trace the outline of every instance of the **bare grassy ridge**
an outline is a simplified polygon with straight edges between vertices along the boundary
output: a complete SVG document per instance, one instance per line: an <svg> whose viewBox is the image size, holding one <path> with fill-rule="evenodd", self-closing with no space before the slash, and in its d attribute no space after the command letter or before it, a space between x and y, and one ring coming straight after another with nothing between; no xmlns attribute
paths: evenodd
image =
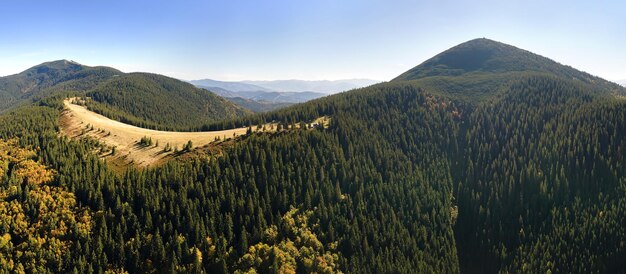
<svg viewBox="0 0 626 274"><path fill-rule="evenodd" d="M186 145L188 141L192 142L194 147L204 146L218 139L231 138L245 134L248 128L239 128L221 131L203 132L171 132L146 129L122 123L90 111L81 105L72 104L69 98L64 102L66 109L62 115L60 124L62 133L73 138L87 136L95 138L109 146L117 148L114 157L123 159L127 162L132 162L142 167L155 165L171 155L175 149L181 150ZM149 146L142 146L139 142L142 137L151 137L153 145ZM168 143L173 150L168 152L163 150ZM272 131L270 127L266 125L266 131Z"/></svg>
<svg viewBox="0 0 626 274"><path fill-rule="evenodd" d="M65 109L62 113L60 120L60 129L62 134L72 138L92 137L111 147L115 147L115 154L109 153L106 157L121 160L127 163L133 163L141 167L153 166L172 156L175 149L181 150L191 140L193 148L201 147L214 142L218 139L222 140L239 136L246 134L248 128L244 127L227 130L203 132L178 132L162 131L146 129L122 123L93 112L84 107L73 103L73 98L64 100ZM265 132L275 132L278 124L267 124L259 130ZM140 144L140 140L146 136L152 139L152 145L147 146ZM328 118L320 118L313 123L328 123ZM169 144L171 151L165 151L165 147ZM256 126L251 128L256 131Z"/></svg>

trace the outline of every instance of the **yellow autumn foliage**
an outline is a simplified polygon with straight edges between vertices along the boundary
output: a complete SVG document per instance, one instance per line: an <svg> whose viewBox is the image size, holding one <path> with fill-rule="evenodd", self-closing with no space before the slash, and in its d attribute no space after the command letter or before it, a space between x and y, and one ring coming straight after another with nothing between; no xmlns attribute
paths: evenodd
<svg viewBox="0 0 626 274"><path fill-rule="evenodd" d="M311 229L309 222L313 211L308 211L301 213L296 209L291 209L281 219L283 225L281 232L277 227L273 225L266 229L264 238L268 243L262 242L249 247L248 252L241 257L238 262L238 268L234 273L252 273L274 271L278 273L294 273L298 272L313 273L341 273L338 268L337 262L339 258L336 253L331 253L332 248L324 246ZM302 265L304 269L298 269L298 265Z"/></svg>
<svg viewBox="0 0 626 274"><path fill-rule="evenodd" d="M6 232L0 237L0 273L46 272L44 267L54 265L61 265L62 256L79 237L88 237L92 227L91 214L87 209L78 207L74 194L67 191L64 187L51 184L54 179L55 171L34 160L35 152L31 150L20 148L15 140L6 141L0 140L0 231ZM25 203L36 209L37 214L31 215L24 208ZM25 189L28 189L27 195L23 195Z"/></svg>

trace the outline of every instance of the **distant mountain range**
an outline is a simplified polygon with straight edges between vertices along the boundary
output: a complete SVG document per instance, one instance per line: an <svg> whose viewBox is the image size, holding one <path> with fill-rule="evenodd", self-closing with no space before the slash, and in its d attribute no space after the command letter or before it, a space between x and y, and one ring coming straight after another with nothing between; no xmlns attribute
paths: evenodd
<svg viewBox="0 0 626 274"><path fill-rule="evenodd" d="M617 83L625 87L626 87L626 79L617 81L615 82Z"/></svg>
<svg viewBox="0 0 626 274"><path fill-rule="evenodd" d="M368 79L347 79L345 80L336 80L332 81L326 80L317 81L295 80L256 81L242 81L242 83L250 84L277 91L284 92L295 92L308 91L321 93L332 94L353 89L372 85L381 81L379 81Z"/></svg>
<svg viewBox="0 0 626 274"><path fill-rule="evenodd" d="M279 105L298 103L304 102L331 94L371 85L379 81L365 79L338 80L332 81L279 80L271 81L244 81L234 82L220 81L209 79L204 79L200 80L188 81L197 86L211 91L223 97L230 98L235 98L239 97L244 99L256 101L265 104L281 104Z"/></svg>

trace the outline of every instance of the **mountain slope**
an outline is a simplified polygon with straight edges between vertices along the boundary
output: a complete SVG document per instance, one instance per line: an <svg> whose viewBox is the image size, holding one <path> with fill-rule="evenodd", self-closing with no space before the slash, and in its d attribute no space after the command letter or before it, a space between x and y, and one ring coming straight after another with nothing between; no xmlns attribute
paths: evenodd
<svg viewBox="0 0 626 274"><path fill-rule="evenodd" d="M555 65L552 72L530 66L521 71L515 69L491 71L495 67L479 65L471 72L450 76L446 71L416 80L398 80L316 100L263 115L266 120L298 121L326 115L334 118L330 130L339 141L345 153L366 162L370 159L362 154L356 155L361 149L375 155L383 148L394 149L393 154L382 157L402 157L422 172L437 171L452 182L426 180L443 193L450 186L452 204L447 208L440 203L430 204L433 215L441 212L455 216L454 220L427 231L435 233L452 227L456 236L454 243L440 243L438 247L444 249L454 245L458 254L459 271L471 273L561 272L570 273L590 272L621 273L626 267L620 258L626 255L626 248L621 243L626 241L626 170L623 165L626 142L626 101L607 95L615 90L615 85L602 79L570 77L587 75L570 67ZM378 269L382 262L370 255L385 251L372 240L375 234L368 234L367 244L351 243L372 252L341 253L351 257L351 263L370 265L369 271L356 267L349 269L353 272L390 272L392 268ZM391 172L382 177L383 184L399 185L401 175ZM378 225L376 229L390 235L391 225ZM363 206L380 201L380 196L372 195ZM377 163L377 172L389 170L381 163ZM476 92L486 90L487 96L477 98ZM441 262L452 258L442 254L437 256ZM424 248L405 246L416 253ZM458 59L472 59L473 56L457 55ZM525 60L519 62L531 64L537 59ZM407 235L406 242L417 241ZM369 139L372 144L359 144ZM417 199L403 200L409 204Z"/></svg>
<svg viewBox="0 0 626 274"><path fill-rule="evenodd" d="M206 89L220 96L230 98L235 98L239 97L245 99L257 101L261 102L265 101L277 104L288 104L299 103L326 96L326 94L322 93L306 91L292 92L282 92L267 90L244 90L234 91L226 89L222 87L207 86L201 85L195 85L198 87Z"/></svg>
<svg viewBox="0 0 626 274"><path fill-rule="evenodd" d="M277 91L284 92L297 92L308 91L328 94L332 94L372 85L379 82L374 80L366 79L347 79L345 80L321 80L317 81L297 80L285 80L263 81L243 81L243 83L251 84Z"/></svg>
<svg viewBox="0 0 626 274"><path fill-rule="evenodd" d="M0 78L0 112L16 106L59 94L63 96L92 96L94 100L89 102L89 107L98 112L116 119L137 125L161 129L198 129L204 125L218 120L237 117L251 113L214 94L178 80L156 74L134 73L127 74L109 67L89 67L72 61L59 60L38 65L18 74Z"/></svg>
<svg viewBox="0 0 626 274"><path fill-rule="evenodd" d="M189 82L199 87L204 88L224 97L234 98L239 97L246 99L257 101L268 101L274 103L299 103L322 97L331 94L371 85L378 82L377 81L365 79L355 79L328 81L281 80L269 81L252 81L230 82L219 81L208 79L189 81Z"/></svg>
<svg viewBox="0 0 626 274"><path fill-rule="evenodd" d="M446 86L446 82L454 77L463 77L463 79L481 78L477 82L491 81L495 83L503 83L522 74L545 74L578 81L610 92L623 94L623 88L613 83L592 75L558 63L552 60L516 47L484 38L480 38L466 42L451 48L439 54L393 79L392 81L401 81L418 80L422 83L436 89L442 84ZM501 79L493 81L493 77Z"/></svg>
<svg viewBox="0 0 626 274"><path fill-rule="evenodd" d="M129 73L110 80L89 91L86 95L92 99L87 106L92 110L111 118L135 125L151 128L175 130L183 130L198 129L206 124L220 120L242 116L252 113L206 90L197 88L190 84L161 75L144 73Z"/></svg>
<svg viewBox="0 0 626 274"><path fill-rule="evenodd" d="M18 74L2 77L0 77L0 105L0 111L25 102L32 98L41 98L52 94L59 91L85 91L93 88L100 83L115 76L123 73L112 68L104 67L91 67L79 64L75 62L64 60L48 62L38 65Z"/></svg>
<svg viewBox="0 0 626 274"><path fill-rule="evenodd" d="M261 112L265 112L275 110L289 106L294 104L290 103L275 103L267 101L261 100L255 100L247 99L239 97L226 97L226 99L230 101L239 106L257 113Z"/></svg>
<svg viewBox="0 0 626 274"><path fill-rule="evenodd" d="M479 38L460 44L441 53L404 73L392 80L395 81L414 80L430 76L457 76L472 72L490 72L494 73L518 71L527 71L546 72L551 74L569 79L576 79L586 83L590 83L604 80L576 70L570 67L561 65L556 62L549 59L521 49L506 44L483 38Z"/></svg>
<svg viewBox="0 0 626 274"><path fill-rule="evenodd" d="M197 86L211 87L215 87L223 89L234 92L247 91L247 92L254 91L261 91L270 92L275 90L273 90L254 85L241 82L236 82L220 81L209 79L203 79L199 80L193 80L188 82Z"/></svg>
<svg viewBox="0 0 626 274"><path fill-rule="evenodd" d="M626 175L626 100L605 95L607 86L544 71L490 71L478 66L475 71L455 76L435 76L406 81L394 81L330 96L275 111L213 125L232 128L233 124L274 120L291 129L274 134L250 134L236 142L218 157L200 157L185 161L174 161L153 169L127 171L123 176L114 176L108 166L91 154L92 144L59 138L56 131L58 110L43 104L0 116L0 137L21 139L19 143L38 148L39 158L59 172L54 183L73 191L79 203L96 213L90 235L69 248L63 264L43 265L61 272L107 269L140 273L163 271L225 273L252 271L272 274L276 269L299 273L341 271L347 273L622 273L626 268ZM330 126L305 131L291 128L292 124L322 116L332 116ZM482 100L458 96L484 88L495 89L498 95ZM452 84L425 85L423 80L437 78L457 81ZM6 181L23 185L30 183L8 173ZM21 238L3 237L9 248ZM36 217L37 212L30 210L27 217ZM11 189L11 198L21 196Z"/></svg>

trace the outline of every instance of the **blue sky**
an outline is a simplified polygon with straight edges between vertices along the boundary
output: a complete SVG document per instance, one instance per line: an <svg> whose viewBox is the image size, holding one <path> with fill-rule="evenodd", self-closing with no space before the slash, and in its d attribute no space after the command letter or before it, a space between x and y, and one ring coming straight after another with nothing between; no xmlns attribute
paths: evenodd
<svg viewBox="0 0 626 274"><path fill-rule="evenodd" d="M626 79L626 3L622 1L505 1L479 1L327 0L305 1L298 0L148 1L120 1L114 0L60 1L2 0L0 6L0 75L13 74L45 61L67 59L90 65L107 65L129 72L140 71L159 73L182 79L212 78L221 80L324 79L365 78L388 80L448 48L473 38L484 37L514 45L551 58L557 61L611 80Z"/></svg>

